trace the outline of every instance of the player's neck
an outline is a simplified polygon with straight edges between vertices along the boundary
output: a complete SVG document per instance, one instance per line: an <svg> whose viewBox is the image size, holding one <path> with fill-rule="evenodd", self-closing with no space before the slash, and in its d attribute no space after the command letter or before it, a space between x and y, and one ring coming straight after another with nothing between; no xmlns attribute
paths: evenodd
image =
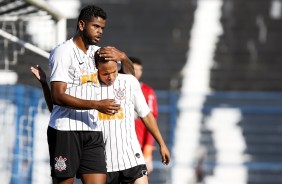
<svg viewBox="0 0 282 184"><path fill-rule="evenodd" d="M73 38L73 41L76 46L86 54L89 47L89 45L84 42L82 37L76 34Z"/></svg>

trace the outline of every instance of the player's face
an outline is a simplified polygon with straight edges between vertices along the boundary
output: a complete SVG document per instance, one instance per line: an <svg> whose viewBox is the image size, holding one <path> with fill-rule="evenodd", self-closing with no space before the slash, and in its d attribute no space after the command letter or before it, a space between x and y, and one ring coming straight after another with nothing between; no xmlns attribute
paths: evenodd
<svg viewBox="0 0 282 184"><path fill-rule="evenodd" d="M106 20L100 17L92 17L91 21L87 22L82 22L83 25L82 32L83 39L87 42L88 45L95 45L99 42L101 38L103 33L103 29L105 28Z"/></svg>
<svg viewBox="0 0 282 184"><path fill-rule="evenodd" d="M135 76L139 81L141 77L142 76L143 68L142 66L137 64L133 64L135 72Z"/></svg>
<svg viewBox="0 0 282 184"><path fill-rule="evenodd" d="M110 61L106 63L103 63L99 62L97 66L98 70L98 72L99 80L103 83L108 86L112 85L115 81L116 78L118 74L118 70L117 63L114 61Z"/></svg>

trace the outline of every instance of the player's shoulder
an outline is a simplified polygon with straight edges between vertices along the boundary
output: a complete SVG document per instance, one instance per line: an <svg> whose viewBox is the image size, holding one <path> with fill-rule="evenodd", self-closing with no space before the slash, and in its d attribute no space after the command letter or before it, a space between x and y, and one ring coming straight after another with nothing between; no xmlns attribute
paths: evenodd
<svg viewBox="0 0 282 184"><path fill-rule="evenodd" d="M64 53L69 50L72 50L74 46L74 44L72 40L73 39L68 39L70 40L67 40L59 44L54 48L52 49L51 53L60 53L64 52Z"/></svg>
<svg viewBox="0 0 282 184"><path fill-rule="evenodd" d="M94 53L102 47L95 45L90 45L89 48L90 52L93 53Z"/></svg>
<svg viewBox="0 0 282 184"><path fill-rule="evenodd" d="M118 77L120 80L124 80L129 82L133 84L137 82L139 85L138 79L137 81L136 77L131 74L126 74L120 73L119 72Z"/></svg>

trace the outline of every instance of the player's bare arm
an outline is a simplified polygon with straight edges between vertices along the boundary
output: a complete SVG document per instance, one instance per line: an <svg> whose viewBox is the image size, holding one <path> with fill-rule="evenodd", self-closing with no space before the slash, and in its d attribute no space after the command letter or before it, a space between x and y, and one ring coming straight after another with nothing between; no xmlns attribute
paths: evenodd
<svg viewBox="0 0 282 184"><path fill-rule="evenodd" d="M31 67L31 71L36 78L40 83L42 87L44 95L45 100L47 105L50 112L53 110L53 103L52 101L50 89L48 84L46 74L42 68L38 65L34 67L32 65Z"/></svg>
<svg viewBox="0 0 282 184"><path fill-rule="evenodd" d="M160 152L162 159L162 163L166 165L168 165L170 161L170 154L168 149L164 141L160 132L156 121L152 113L150 112L148 115L142 118L141 118L146 127L155 139L157 142L160 148Z"/></svg>
<svg viewBox="0 0 282 184"><path fill-rule="evenodd" d="M53 103L56 105L65 106L71 108L82 110L96 109L97 110L103 113L112 115L113 111L117 112L120 108L120 105L115 103L115 99L108 99L96 101L94 100L85 100L74 97L69 95L65 93L67 85L66 83L56 81L58 82L51 82L51 92L53 99Z"/></svg>

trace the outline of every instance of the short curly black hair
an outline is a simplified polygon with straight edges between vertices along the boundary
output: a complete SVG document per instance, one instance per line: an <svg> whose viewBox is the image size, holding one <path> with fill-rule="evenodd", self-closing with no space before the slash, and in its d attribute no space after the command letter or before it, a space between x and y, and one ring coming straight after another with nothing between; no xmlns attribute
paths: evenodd
<svg viewBox="0 0 282 184"><path fill-rule="evenodd" d="M106 61L104 57L100 57L99 53L98 55L99 50L97 50L94 55L95 63L96 67L97 66L99 62L104 63L110 62L107 60Z"/></svg>
<svg viewBox="0 0 282 184"><path fill-rule="evenodd" d="M105 11L101 8L97 6L93 5L89 5L87 6L82 9L81 10L77 21L80 21L81 20L85 22L90 21L92 17L100 17L104 19L105 20L107 19L107 15Z"/></svg>

